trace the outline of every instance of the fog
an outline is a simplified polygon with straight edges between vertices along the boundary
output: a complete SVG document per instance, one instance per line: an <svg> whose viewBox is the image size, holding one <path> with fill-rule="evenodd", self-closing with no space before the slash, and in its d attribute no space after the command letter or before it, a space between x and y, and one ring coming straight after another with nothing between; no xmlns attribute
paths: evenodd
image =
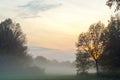
<svg viewBox="0 0 120 80"><path fill-rule="evenodd" d="M40 68L43 69L44 69L44 71L46 75L75 75L76 73L75 62L66 61L62 62L60 62L56 60L49 60L44 57L40 56L39 56L35 58L34 61L33 65L35 65Z"/></svg>
<svg viewBox="0 0 120 80"><path fill-rule="evenodd" d="M52 67L47 67L45 71L46 74L53 75L75 75L76 74L75 70L76 72L75 68L65 67L58 67L56 66L54 67L50 66Z"/></svg>

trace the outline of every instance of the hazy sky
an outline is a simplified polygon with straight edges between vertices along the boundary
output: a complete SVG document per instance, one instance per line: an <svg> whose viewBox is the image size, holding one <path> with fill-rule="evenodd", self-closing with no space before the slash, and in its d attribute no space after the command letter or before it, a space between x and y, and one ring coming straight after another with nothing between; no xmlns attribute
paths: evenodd
<svg viewBox="0 0 120 80"><path fill-rule="evenodd" d="M75 48L75 42L77 42L77 38L80 33L88 30L88 28L90 25L99 21L101 21L105 24L108 20L113 11L112 11L105 5L106 1L107 0L0 0L0 20L2 20L2 21L7 18L12 18L15 22L19 22L21 25L22 29L27 36L28 45L33 46L38 46L53 49L58 49L63 51L74 50Z"/></svg>

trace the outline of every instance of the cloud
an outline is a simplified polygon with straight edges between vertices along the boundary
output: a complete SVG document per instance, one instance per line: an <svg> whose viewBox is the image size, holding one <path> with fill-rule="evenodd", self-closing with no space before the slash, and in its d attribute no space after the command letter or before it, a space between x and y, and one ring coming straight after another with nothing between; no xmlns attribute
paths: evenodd
<svg viewBox="0 0 120 80"><path fill-rule="evenodd" d="M33 0L27 3L28 4L18 6L18 7L21 12L20 12L19 16L21 16L25 18L30 18L33 17L31 18L36 17L40 17L39 12L41 12L49 10L57 7L61 5L61 3L59 1L55 0Z"/></svg>

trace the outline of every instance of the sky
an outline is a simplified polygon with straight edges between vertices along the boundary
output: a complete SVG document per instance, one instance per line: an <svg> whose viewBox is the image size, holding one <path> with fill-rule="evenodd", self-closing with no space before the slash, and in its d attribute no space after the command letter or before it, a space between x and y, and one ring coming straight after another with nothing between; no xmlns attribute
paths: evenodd
<svg viewBox="0 0 120 80"><path fill-rule="evenodd" d="M106 1L107 0L0 0L0 21L2 21L6 19L7 18L12 18L14 22L19 22L23 31L26 35L27 39L27 44L29 48L29 52L33 57L40 55L44 56L50 59L66 60L71 60L71 61L75 59L75 51L76 47L75 46L75 42L77 42L77 39L80 33L83 32L87 31L90 25L99 21L104 22L102 23L107 23L110 17L113 13L113 11L109 9L109 7L105 5ZM42 51L43 49L44 51L44 52ZM36 50L37 47L37 52Z"/></svg>

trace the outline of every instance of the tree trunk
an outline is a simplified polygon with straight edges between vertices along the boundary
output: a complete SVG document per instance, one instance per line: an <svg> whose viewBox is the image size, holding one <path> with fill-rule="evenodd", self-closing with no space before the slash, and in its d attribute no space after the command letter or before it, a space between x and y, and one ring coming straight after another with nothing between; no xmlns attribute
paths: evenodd
<svg viewBox="0 0 120 80"><path fill-rule="evenodd" d="M96 69L97 75L99 75L99 71L98 62L96 59L95 63L96 61Z"/></svg>

